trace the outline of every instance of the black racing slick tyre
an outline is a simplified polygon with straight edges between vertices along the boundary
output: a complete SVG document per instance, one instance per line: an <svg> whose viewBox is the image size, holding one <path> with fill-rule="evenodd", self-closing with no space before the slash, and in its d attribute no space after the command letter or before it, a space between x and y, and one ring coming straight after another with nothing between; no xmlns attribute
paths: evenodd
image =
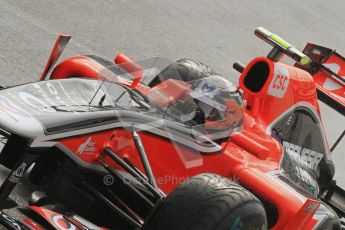
<svg viewBox="0 0 345 230"><path fill-rule="evenodd" d="M212 174L201 174L192 178L181 185L170 194L152 214L145 222L142 229L147 230L210 230L255 229L267 229L267 220L265 211L261 202L252 194L238 184L223 177Z"/></svg>
<svg viewBox="0 0 345 230"><path fill-rule="evenodd" d="M212 75L216 75L217 73L212 70L211 68L204 64L193 60L185 58L177 61L171 64L163 70L156 76L154 77L148 85L151 87L153 87L158 84L168 79L172 79L179 80L186 82L189 82L198 80Z"/></svg>

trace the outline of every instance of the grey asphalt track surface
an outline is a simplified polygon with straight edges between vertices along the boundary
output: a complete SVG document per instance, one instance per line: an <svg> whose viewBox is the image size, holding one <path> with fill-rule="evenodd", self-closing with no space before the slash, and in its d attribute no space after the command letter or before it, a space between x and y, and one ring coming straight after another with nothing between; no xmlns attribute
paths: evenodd
<svg viewBox="0 0 345 230"><path fill-rule="evenodd" d="M270 0L266 1L251 1L245 0L237 1L215 0L211 1L189 0L160 1L126 0L94 0L90 1L74 0L0 0L0 83L6 85L18 84L38 80L58 34L63 32L73 36L62 57L80 54L96 54L112 60L117 53L125 53L137 60L157 56L169 57L173 60L186 57L196 59L209 65L237 83L238 73L232 69L233 62L239 60L247 64L254 56L266 55L270 47L252 34L257 26L263 26L285 38L301 50L308 41L334 48L345 55L344 30L345 14L345 1L341 0L324 1L320 0L306 1L295 0L285 1ZM345 119L321 103L322 116L330 144L333 144L337 137L345 127ZM345 141L343 141L333 155L336 166L336 178L339 184L345 187ZM17 193L24 191L25 185L17 189Z"/></svg>

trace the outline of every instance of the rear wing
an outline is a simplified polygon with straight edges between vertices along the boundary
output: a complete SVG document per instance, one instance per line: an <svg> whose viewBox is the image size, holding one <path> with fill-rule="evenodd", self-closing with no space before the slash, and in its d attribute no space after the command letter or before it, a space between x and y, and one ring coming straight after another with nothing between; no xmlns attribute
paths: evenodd
<svg viewBox="0 0 345 230"><path fill-rule="evenodd" d="M301 52L292 45L280 37L261 27L258 27L255 31L255 35L274 47L268 55L268 58L274 61L279 61L284 55L288 56L296 61L295 66L304 70L305 70L311 74L314 80L317 90L318 99L322 101L341 114L345 116L345 58L331 49L314 44L308 43L303 52Z"/></svg>
<svg viewBox="0 0 345 230"><path fill-rule="evenodd" d="M339 54L334 50L325 47L310 43L308 43L303 51L304 54L310 57L311 61L308 65L301 65L297 63L294 65L307 71L312 75L317 88L318 98L326 104L343 115L345 116L345 58Z"/></svg>

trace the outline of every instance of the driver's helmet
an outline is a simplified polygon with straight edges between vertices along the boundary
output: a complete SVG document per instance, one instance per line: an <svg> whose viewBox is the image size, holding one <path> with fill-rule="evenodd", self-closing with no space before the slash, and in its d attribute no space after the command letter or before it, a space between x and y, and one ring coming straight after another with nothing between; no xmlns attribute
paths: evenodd
<svg viewBox="0 0 345 230"><path fill-rule="evenodd" d="M235 85L229 81L218 75L212 75L193 82L191 92L190 90L190 95L194 100L204 120L200 126L204 129L205 133L209 138L214 140L229 137L232 132L239 131L243 128L243 100L240 93Z"/></svg>

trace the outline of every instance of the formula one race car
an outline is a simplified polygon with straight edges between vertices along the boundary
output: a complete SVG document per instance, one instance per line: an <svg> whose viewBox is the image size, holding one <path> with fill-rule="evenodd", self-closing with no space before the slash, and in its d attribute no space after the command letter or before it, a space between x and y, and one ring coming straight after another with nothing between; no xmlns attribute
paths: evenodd
<svg viewBox="0 0 345 230"><path fill-rule="evenodd" d="M330 154L342 137L344 132L334 146L329 148L320 117L318 98L345 116L345 59L333 50L309 43L303 53L287 42L263 28L257 28L255 34L274 47L268 56L254 58L247 66L236 62L233 67L241 73L238 87L202 63L187 59L172 62L166 59L158 58L135 62L123 54L117 55L113 63L97 56L78 56L69 58L54 66L71 36L60 35L39 81L11 87L3 87L0 91L0 130L4 144L0 157L0 162L9 172L0 187L0 224L10 229L177 229L217 230L232 229L343 229L345 225L341 220L345 215L345 192L333 181L334 167ZM35 188L25 204L18 204L10 193L24 176ZM296 61L294 66L283 64L280 60L285 55Z"/></svg>

